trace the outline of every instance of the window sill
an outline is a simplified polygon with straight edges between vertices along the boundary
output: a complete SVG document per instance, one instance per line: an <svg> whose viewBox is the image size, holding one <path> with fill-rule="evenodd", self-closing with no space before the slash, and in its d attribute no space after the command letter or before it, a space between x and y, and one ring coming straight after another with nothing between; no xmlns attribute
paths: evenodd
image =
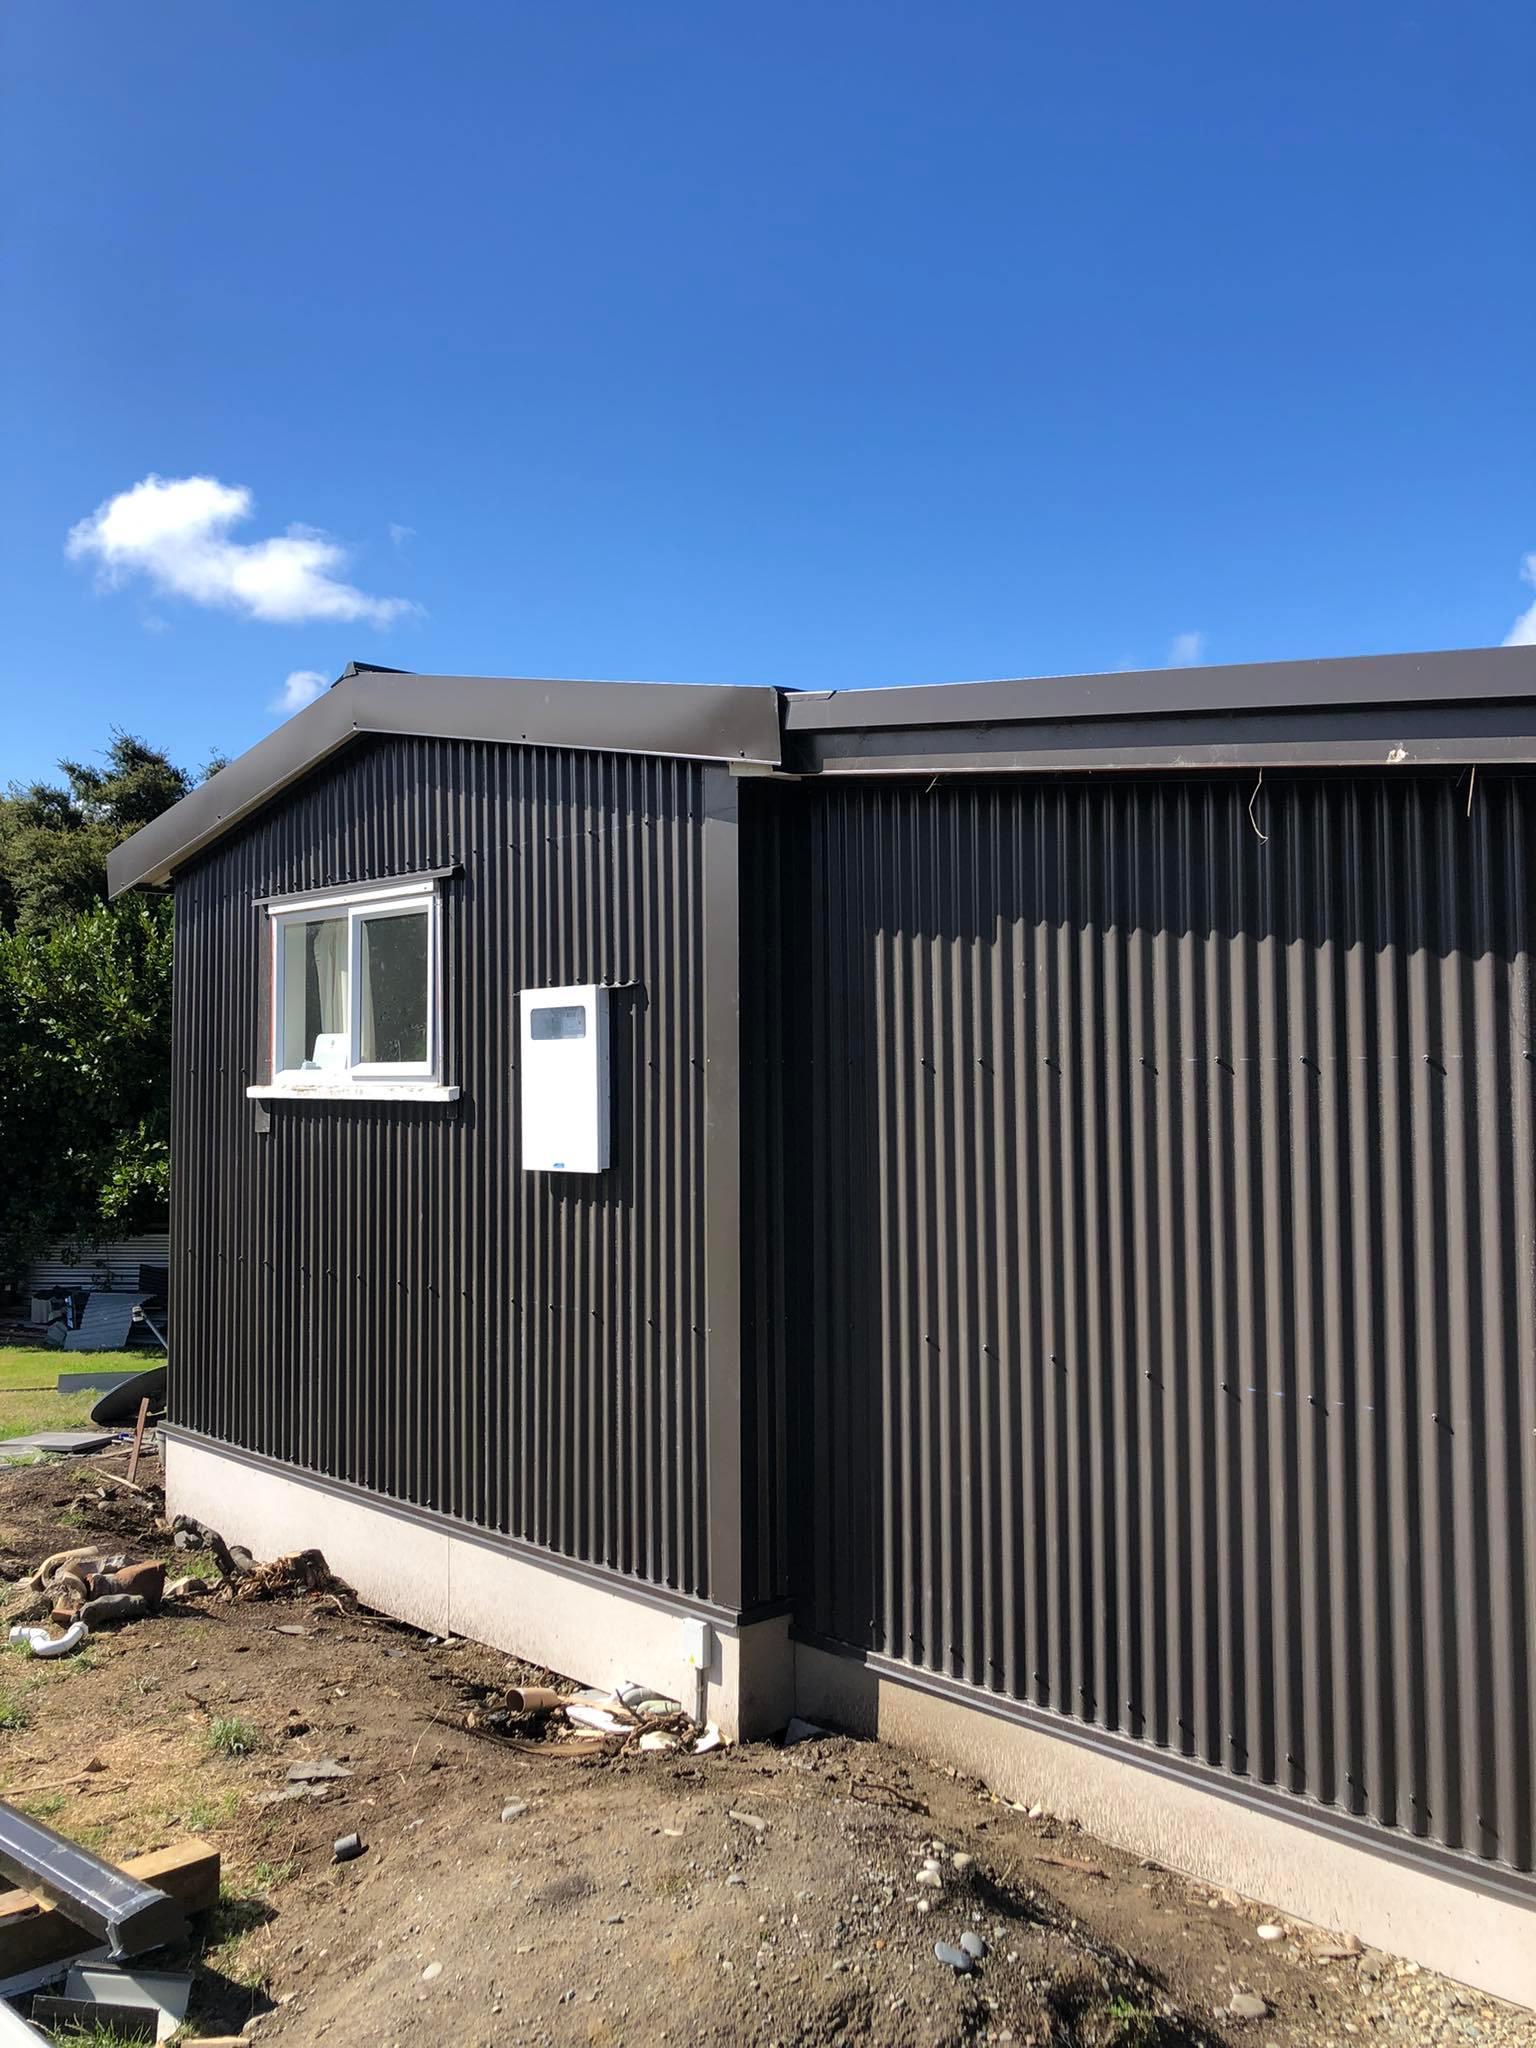
<svg viewBox="0 0 1536 2048"><path fill-rule="evenodd" d="M461 1091L458 1087L425 1082L399 1081L320 1082L314 1085L288 1084L265 1084L248 1086L245 1092L248 1099L263 1101L324 1102L450 1102L458 1099Z"/></svg>

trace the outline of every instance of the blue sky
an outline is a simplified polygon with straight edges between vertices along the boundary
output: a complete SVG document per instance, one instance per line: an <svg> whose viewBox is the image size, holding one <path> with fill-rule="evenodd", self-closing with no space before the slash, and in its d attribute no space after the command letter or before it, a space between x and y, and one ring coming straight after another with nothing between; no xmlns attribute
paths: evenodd
<svg viewBox="0 0 1536 2048"><path fill-rule="evenodd" d="M390 0L13 1L0 20L4 459L0 487L0 780L35 775L123 724L193 763L261 737L292 674L332 677L353 657L424 670L849 686L1498 643L1536 600L1521 568L1536 551L1536 268L1530 253L1536 173L1528 10L1514 5L962 4L777 0L772 7Z"/></svg>

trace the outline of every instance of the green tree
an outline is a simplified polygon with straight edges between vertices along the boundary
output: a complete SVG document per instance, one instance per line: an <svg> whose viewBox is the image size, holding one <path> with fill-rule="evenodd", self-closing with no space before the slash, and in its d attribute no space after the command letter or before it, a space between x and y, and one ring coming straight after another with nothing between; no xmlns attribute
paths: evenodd
<svg viewBox="0 0 1536 2048"><path fill-rule="evenodd" d="M63 760L63 784L37 783L0 796L0 1271L13 1275L49 1240L89 1242L164 1226L167 1205L172 919L170 898L142 895L106 902L106 858L111 849L186 794L198 779L131 734L114 732L101 767Z"/></svg>
<svg viewBox="0 0 1536 2048"><path fill-rule="evenodd" d="M167 898L132 898L64 920L54 931L0 934L0 1141L7 1168L0 1176L0 1271L14 1272L46 1242L62 1239L90 1242L164 1226L168 1186L168 1109L172 934L171 904Z"/></svg>
<svg viewBox="0 0 1536 2048"><path fill-rule="evenodd" d="M0 924L9 931L44 932L106 900L106 858L111 849L187 794L197 779L172 764L166 755L126 732L113 732L102 768L64 759L58 764L66 782L14 787L0 799Z"/></svg>

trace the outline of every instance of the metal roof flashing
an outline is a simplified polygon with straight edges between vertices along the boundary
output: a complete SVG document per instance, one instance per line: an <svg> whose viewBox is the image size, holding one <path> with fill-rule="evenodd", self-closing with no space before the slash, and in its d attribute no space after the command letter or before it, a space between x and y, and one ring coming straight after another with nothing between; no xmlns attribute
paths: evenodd
<svg viewBox="0 0 1536 2048"><path fill-rule="evenodd" d="M1068 772L1200 772L1269 769L1443 768L1477 762L1499 765L1536 764L1536 648L1502 648L1008 681L798 694L784 701L785 770L805 776L930 776Z"/></svg>
<svg viewBox="0 0 1536 2048"><path fill-rule="evenodd" d="M372 735L408 735L778 766L781 757L779 699L772 687L566 681L425 675L351 665L325 693L117 848L108 859L109 895L167 882L173 872L355 738Z"/></svg>
<svg viewBox="0 0 1536 2048"><path fill-rule="evenodd" d="M358 735L399 734L685 758L797 775L1342 768L1536 764L1536 646L810 693L761 687L428 676L352 664L326 693L114 851L107 862L110 894L165 882L179 867Z"/></svg>
<svg viewBox="0 0 1536 2048"><path fill-rule="evenodd" d="M1309 708L1327 712L1392 704L1536 697L1536 648L1510 648L1354 657L870 689L786 693L785 731L937 728L958 723L1021 724L1048 721L1223 715Z"/></svg>

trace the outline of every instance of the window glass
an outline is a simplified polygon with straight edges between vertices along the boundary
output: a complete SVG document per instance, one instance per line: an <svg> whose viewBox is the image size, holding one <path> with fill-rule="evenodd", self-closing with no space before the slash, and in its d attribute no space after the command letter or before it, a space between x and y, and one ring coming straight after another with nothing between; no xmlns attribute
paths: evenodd
<svg viewBox="0 0 1536 2048"><path fill-rule="evenodd" d="M567 1006L546 1006L533 1009L530 1014L530 1037L536 1041L585 1038L586 1033L587 1013L584 1005Z"/></svg>
<svg viewBox="0 0 1536 2048"><path fill-rule="evenodd" d="M422 913L365 917L361 921L361 1062L365 1064L404 1065L425 1063L428 1057L428 916Z"/></svg>
<svg viewBox="0 0 1536 2048"><path fill-rule="evenodd" d="M282 927L283 965L283 1009L280 1062L284 1068L322 1069L347 1065L348 1007L348 931L345 917L328 917L305 922L291 922Z"/></svg>

